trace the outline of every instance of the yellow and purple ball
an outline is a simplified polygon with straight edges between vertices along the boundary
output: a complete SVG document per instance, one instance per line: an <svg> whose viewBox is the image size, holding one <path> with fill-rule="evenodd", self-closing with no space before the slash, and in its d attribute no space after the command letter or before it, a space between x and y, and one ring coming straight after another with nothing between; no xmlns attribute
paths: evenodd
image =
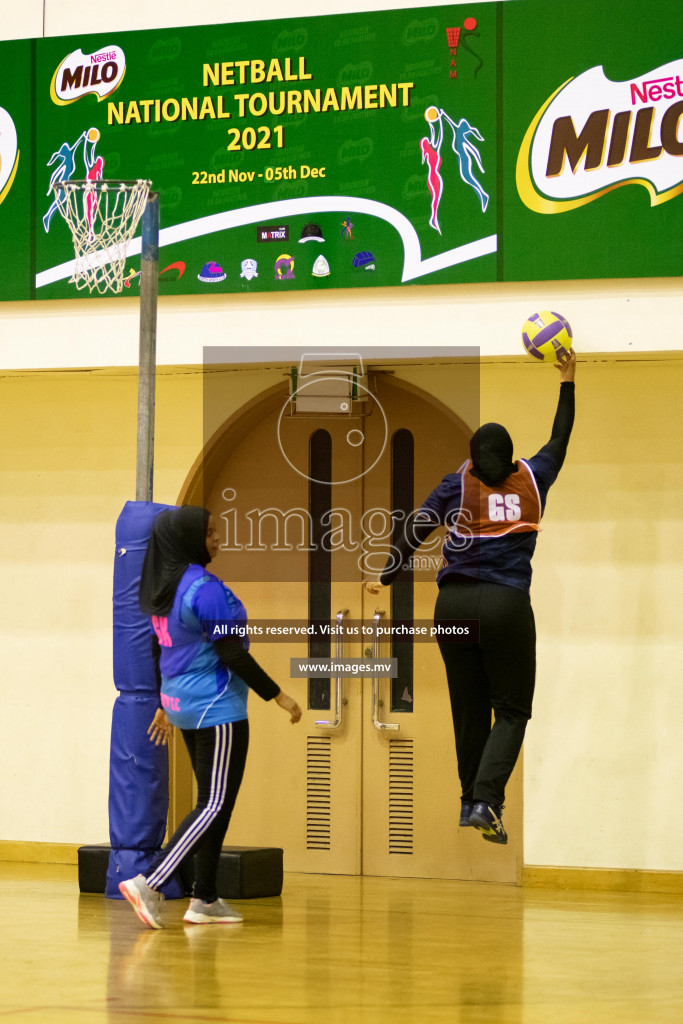
<svg viewBox="0 0 683 1024"><path fill-rule="evenodd" d="M522 328L522 340L527 352L536 359L543 361L556 361L561 357L568 356L572 345L572 331L567 319L555 312L549 311L541 311L530 316L525 322Z"/></svg>

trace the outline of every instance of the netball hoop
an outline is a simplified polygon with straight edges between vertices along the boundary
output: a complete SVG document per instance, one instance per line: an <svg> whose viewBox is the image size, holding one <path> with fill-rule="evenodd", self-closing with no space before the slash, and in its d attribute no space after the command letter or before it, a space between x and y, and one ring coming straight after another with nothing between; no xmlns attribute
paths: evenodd
<svg viewBox="0 0 683 1024"><path fill-rule="evenodd" d="M139 222L142 221L140 291L139 367L136 483L136 501L152 501L154 436L157 300L158 290L159 194L151 191L151 181L87 180L56 182L54 188L59 210L71 230L75 252L74 270L70 280L80 289L88 287L90 291L120 293L124 284L124 270L129 248Z"/></svg>
<svg viewBox="0 0 683 1024"><path fill-rule="evenodd" d="M80 289L87 287L100 293L119 292L123 289L123 276L129 243L132 239L145 207L151 185L150 181L97 180L88 179L56 182L53 188L60 212L71 231L76 257L71 281Z"/></svg>

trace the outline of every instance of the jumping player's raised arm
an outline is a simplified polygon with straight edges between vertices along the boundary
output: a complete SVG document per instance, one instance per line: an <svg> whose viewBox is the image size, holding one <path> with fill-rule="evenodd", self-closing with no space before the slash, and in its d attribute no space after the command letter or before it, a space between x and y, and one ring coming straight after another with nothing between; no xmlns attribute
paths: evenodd
<svg viewBox="0 0 683 1024"><path fill-rule="evenodd" d="M550 440L528 462L534 474L547 490L556 479L564 462L575 416L575 376L576 356L572 348L569 357L555 364L561 375L560 391L557 409L553 423Z"/></svg>

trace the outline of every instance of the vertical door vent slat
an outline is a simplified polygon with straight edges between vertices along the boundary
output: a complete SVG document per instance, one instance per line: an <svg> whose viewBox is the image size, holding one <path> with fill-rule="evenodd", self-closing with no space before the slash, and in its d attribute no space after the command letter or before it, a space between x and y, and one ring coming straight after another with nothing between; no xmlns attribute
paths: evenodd
<svg viewBox="0 0 683 1024"><path fill-rule="evenodd" d="M307 741L307 791L306 814L306 849L311 850L329 850L331 841L331 738L327 736L308 736Z"/></svg>
<svg viewBox="0 0 683 1024"><path fill-rule="evenodd" d="M414 741L410 739L391 739L389 743L389 854L413 855L414 802Z"/></svg>

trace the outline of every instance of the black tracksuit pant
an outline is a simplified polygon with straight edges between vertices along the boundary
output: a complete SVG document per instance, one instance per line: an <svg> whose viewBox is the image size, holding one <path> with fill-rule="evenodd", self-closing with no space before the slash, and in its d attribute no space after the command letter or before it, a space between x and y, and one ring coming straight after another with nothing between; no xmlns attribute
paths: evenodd
<svg viewBox="0 0 683 1024"><path fill-rule="evenodd" d="M454 726L458 766L463 799L486 802L497 807L503 804L506 785L521 751L527 722L531 716L535 677L535 623L528 593L514 587L477 581L465 582L461 578L456 582L443 582L436 602L435 621L451 619L478 619L480 623L480 644L440 641L439 646L446 669Z"/></svg>
<svg viewBox="0 0 683 1024"><path fill-rule="evenodd" d="M160 889L189 857L194 857L194 879L193 896L211 903L216 899L216 879L221 849L243 776L248 746L249 729L247 719L195 730L182 730L197 782L198 791L197 804L185 818L165 847L155 859L147 874L147 882L153 889Z"/></svg>

